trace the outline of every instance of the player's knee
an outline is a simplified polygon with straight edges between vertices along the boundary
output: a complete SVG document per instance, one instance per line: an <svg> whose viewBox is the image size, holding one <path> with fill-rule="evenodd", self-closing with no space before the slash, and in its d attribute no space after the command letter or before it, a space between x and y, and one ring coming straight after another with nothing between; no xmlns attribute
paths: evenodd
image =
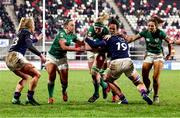
<svg viewBox="0 0 180 118"><path fill-rule="evenodd" d="M146 74L142 74L143 80L148 79L148 75Z"/></svg>
<svg viewBox="0 0 180 118"><path fill-rule="evenodd" d="M49 81L55 81L56 75L57 74L50 74L49 77Z"/></svg>
<svg viewBox="0 0 180 118"><path fill-rule="evenodd" d="M91 71L91 75L96 76L96 75L99 71L99 70L96 66L92 66Z"/></svg>
<svg viewBox="0 0 180 118"><path fill-rule="evenodd" d="M35 75L38 79L41 77L41 74L38 70Z"/></svg>
<svg viewBox="0 0 180 118"><path fill-rule="evenodd" d="M153 82L154 84L158 84L158 79L153 78Z"/></svg>
<svg viewBox="0 0 180 118"><path fill-rule="evenodd" d="M62 80L61 78L61 84L64 85L68 85L68 81L67 78L63 78Z"/></svg>
<svg viewBox="0 0 180 118"><path fill-rule="evenodd" d="M112 83L116 80L114 78L110 77L111 78L106 78L106 82Z"/></svg>
<svg viewBox="0 0 180 118"><path fill-rule="evenodd" d="M140 76L138 75L136 76L132 76L128 77L133 83L135 86L136 86L142 83L140 79Z"/></svg>

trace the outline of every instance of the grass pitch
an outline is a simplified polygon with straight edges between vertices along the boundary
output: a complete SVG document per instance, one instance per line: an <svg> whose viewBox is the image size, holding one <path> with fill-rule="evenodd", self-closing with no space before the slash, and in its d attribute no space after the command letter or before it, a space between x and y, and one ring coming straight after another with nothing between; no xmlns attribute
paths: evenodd
<svg viewBox="0 0 180 118"><path fill-rule="evenodd" d="M100 90L100 98L94 103L87 103L88 98L92 95L93 91L93 87L92 83L91 78L88 71L72 71L72 69L69 73L69 82L68 93L69 99L66 103L62 101L61 91L61 87L58 75L56 81L54 95L56 102L51 105L47 104L48 95L47 88L47 80L48 76L46 71L41 71L42 75L39 81L38 86L35 93L35 97L37 101L41 103L41 106L21 105L15 105L11 104L11 100L13 95L14 90L19 79L12 72L8 71L0 71L0 117L180 117L180 71L163 70L160 77L161 84L159 98L160 96L160 104L147 105L142 99L135 86L123 75L118 81L121 88L129 102L129 105L123 105L111 102L111 93L109 94L107 99L103 100L102 96L101 87ZM21 101L25 103L27 89L27 85L23 91L21 97Z"/></svg>

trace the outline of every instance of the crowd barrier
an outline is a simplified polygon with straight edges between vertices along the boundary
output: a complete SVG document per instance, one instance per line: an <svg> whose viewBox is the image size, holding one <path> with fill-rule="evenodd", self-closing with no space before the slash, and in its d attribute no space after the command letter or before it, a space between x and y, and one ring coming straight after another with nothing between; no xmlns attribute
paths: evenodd
<svg viewBox="0 0 180 118"><path fill-rule="evenodd" d="M69 68L72 70L88 70L88 65L87 61L69 61ZM180 70L180 62L176 61L166 61L164 62L164 66L163 68L167 70ZM135 68L140 69L142 68L142 65L143 61L133 61L135 66ZM4 61L0 61L0 70L8 70L8 69ZM32 64L35 65L36 68L41 69L42 66L41 65L40 61L31 61Z"/></svg>

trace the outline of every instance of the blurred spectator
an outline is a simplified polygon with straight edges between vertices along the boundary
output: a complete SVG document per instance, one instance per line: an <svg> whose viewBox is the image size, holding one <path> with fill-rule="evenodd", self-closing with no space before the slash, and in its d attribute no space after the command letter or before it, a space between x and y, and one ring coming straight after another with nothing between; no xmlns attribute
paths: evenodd
<svg viewBox="0 0 180 118"><path fill-rule="evenodd" d="M8 15L8 14L5 10L4 4L3 6L0 2L0 38L13 38L15 32L15 28L14 25L11 20L9 16Z"/></svg>
<svg viewBox="0 0 180 118"><path fill-rule="evenodd" d="M169 0L114 0L122 13L127 20L130 25L135 33L141 32L145 27L146 26L146 22L151 16L156 14L157 15L164 19L165 22L163 26L162 27L166 32L169 35L173 38L177 37L177 35L180 35L178 31L178 29L180 29L180 7L180 0L173 0L175 1Z"/></svg>

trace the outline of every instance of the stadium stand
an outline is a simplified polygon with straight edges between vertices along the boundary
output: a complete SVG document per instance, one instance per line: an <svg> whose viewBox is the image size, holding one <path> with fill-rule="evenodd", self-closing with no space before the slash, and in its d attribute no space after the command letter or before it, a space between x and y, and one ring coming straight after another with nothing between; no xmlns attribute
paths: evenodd
<svg viewBox="0 0 180 118"><path fill-rule="evenodd" d="M171 37L176 39L180 37L180 1L178 0L114 0L119 7L120 11L123 13L124 17L125 17L135 33L142 31L146 24L146 20L150 18L150 16L155 15L162 17L165 22L163 26L162 27L167 34Z"/></svg>
<svg viewBox="0 0 180 118"><path fill-rule="evenodd" d="M0 38L13 38L15 32L15 28L9 16L8 15L8 14L5 9L4 5L1 3L0 4Z"/></svg>
<svg viewBox="0 0 180 118"><path fill-rule="evenodd" d="M178 39L180 36L180 1L178 0L163 0L114 0L114 1L122 14L131 27L132 31L135 33L142 31L146 24L146 21L151 15L156 14L160 16L164 19L165 23L162 27L167 34L174 39ZM95 10L95 5L94 0L56 0L54 1L50 0L46 0L46 26L45 24L46 29L45 34L46 32L46 41L51 42L55 36L57 32L62 26L64 19L70 18L76 20L76 32L79 37L83 38L86 32L89 27L94 21L95 15L94 16ZM21 0L17 1L18 2L22 1L23 4L16 4L16 1L17 0L8 0L8 5L10 4L14 6L14 11L16 16L19 22L20 17L33 15L36 24L36 29L35 29L38 34L42 32L42 0ZM0 4L0 38L6 38L10 39L13 38L15 31L15 27L12 22L12 21L8 15L4 6L1 2ZM120 13L115 13L114 9L111 7L109 3L103 0L98 0L99 4L99 12L106 12L114 14L118 14ZM143 48L138 49L133 47L131 49L131 54L137 56L133 59L139 59L138 56L142 56L142 52ZM121 27L122 31L126 31L125 30L122 22ZM143 40L138 43L138 45L144 45ZM78 54L77 59L82 54ZM38 45L42 45L42 43L38 43Z"/></svg>

